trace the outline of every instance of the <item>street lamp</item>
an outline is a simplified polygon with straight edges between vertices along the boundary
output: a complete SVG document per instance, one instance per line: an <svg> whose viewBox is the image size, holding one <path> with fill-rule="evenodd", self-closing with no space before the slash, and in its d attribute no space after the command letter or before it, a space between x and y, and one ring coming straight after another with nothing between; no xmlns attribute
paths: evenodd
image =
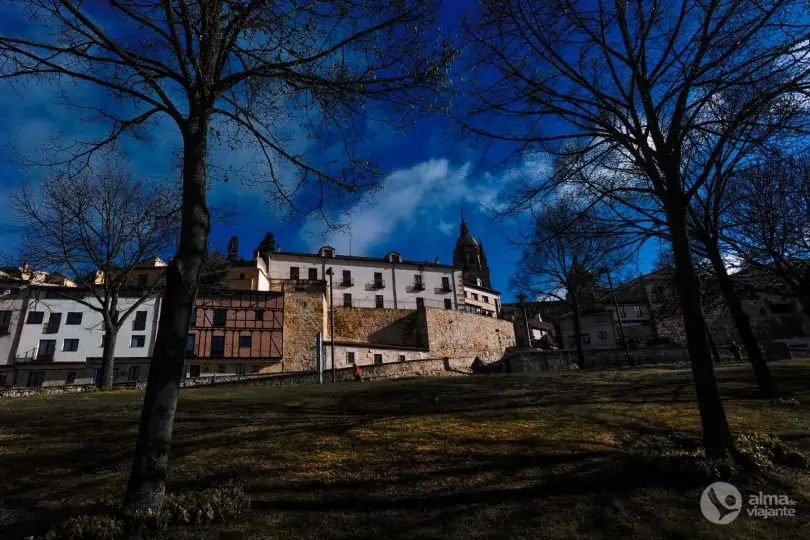
<svg viewBox="0 0 810 540"><path fill-rule="evenodd" d="M330 340L331 360L332 382L334 383L336 379L335 354L335 337L334 308L333 285L333 272L332 267L327 269L326 273L329 277L330 301Z"/></svg>
<svg viewBox="0 0 810 540"><path fill-rule="evenodd" d="M517 296L520 304L522 314L524 321L528 348L532 348L531 340L531 336L529 328L528 317L525 306L524 302L526 297L524 293L520 292Z"/></svg>
<svg viewBox="0 0 810 540"><path fill-rule="evenodd" d="M631 356L630 355L629 345L626 338L622 319L620 315L613 285L608 267L602 267L599 272L607 275L608 283L611 293L612 300L617 319L619 323L620 335L625 351L627 364L628 363L629 365ZM632 364L636 365L635 357Z"/></svg>

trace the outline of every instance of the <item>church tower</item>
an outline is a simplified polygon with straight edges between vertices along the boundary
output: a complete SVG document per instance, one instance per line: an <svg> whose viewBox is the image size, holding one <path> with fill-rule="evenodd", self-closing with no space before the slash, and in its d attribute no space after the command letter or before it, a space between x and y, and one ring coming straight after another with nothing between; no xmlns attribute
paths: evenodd
<svg viewBox="0 0 810 540"><path fill-rule="evenodd" d="M485 253L480 242L472 236L466 223L462 211L461 216L460 235L457 241L453 256L453 265L461 268L464 282L474 286L480 286L491 289L490 275Z"/></svg>

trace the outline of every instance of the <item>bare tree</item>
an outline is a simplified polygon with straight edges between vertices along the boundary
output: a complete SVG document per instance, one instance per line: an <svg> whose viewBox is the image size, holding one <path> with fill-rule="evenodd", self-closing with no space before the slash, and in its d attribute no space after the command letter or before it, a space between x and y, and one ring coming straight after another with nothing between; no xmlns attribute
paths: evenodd
<svg viewBox="0 0 810 540"><path fill-rule="evenodd" d="M461 97L459 120L469 132L523 153L543 151L565 156L575 169L592 169L591 174L575 176L583 196L610 201L624 224L636 222L665 231L672 242L675 259L675 274L701 417L704 445L708 457L720 457L731 449L732 439L712 366L701 297L700 280L693 261L688 222L690 204L720 160L739 149L749 134L771 129L782 104L794 107L799 93L806 92L810 27L804 17L804 3L798 0L683 2L644 0L610 3L569 0L529 3L512 0L484 0L480 20L466 28L477 76L465 82L470 98ZM536 200L572 177L566 172L523 192L527 200Z"/></svg>
<svg viewBox="0 0 810 540"><path fill-rule="evenodd" d="M176 255L167 269L162 312L138 432L134 461L124 506L127 513L158 507L163 502L168 458L188 327L210 228L207 198L211 148L220 139L227 149L251 148L263 167L249 166L251 181L269 189L269 200L278 207L313 210L346 192L357 192L376 183L378 170L356 151L362 132L354 127L353 119L382 118L398 125L408 117L392 119L391 110L411 114L431 110L431 92L440 87L455 52L435 27L437 0L373 0L360 2L349 0L272 2L265 0L143 0L136 3L113 0L102 4L65 0L22 0L19 14L28 18L28 26L0 36L0 74L1 78L40 77L58 83L69 80L93 84L111 95L103 104L81 103L111 127L106 137L67 149L74 164L102 146L159 118L170 120L182 136L182 223ZM339 158L316 161L294 148L287 125L291 119L321 144L337 144Z"/></svg>
<svg viewBox="0 0 810 540"><path fill-rule="evenodd" d="M71 294L70 298L102 315L105 334L100 387L112 388L115 347L118 332L130 315L153 294L159 281L155 279L141 292L141 296L124 311L119 311L119 301L123 290L132 287L133 271L174 246L180 211L170 205L174 195L170 191L133 177L122 159L112 159L73 175L63 172L50 173L37 185L24 184L12 199L20 231L23 257L40 268L59 272L71 278L88 296L81 297Z"/></svg>
<svg viewBox="0 0 810 540"><path fill-rule="evenodd" d="M565 302L572 311L578 366L585 367L581 336L581 316L584 310L593 306L596 300L594 293L602 268L608 268L615 276L631 257L632 249L628 236L621 232L604 230L599 227L595 208L583 208L569 197L563 197L549 204L535 217L533 235L524 243L523 252L513 283L514 288L530 293L534 297L554 298Z"/></svg>
<svg viewBox="0 0 810 540"><path fill-rule="evenodd" d="M775 279L801 303L804 313L810 317L810 158L771 149L761 158L760 162L739 172L732 185L729 210L724 216L724 240L732 247L732 253L746 264Z"/></svg>

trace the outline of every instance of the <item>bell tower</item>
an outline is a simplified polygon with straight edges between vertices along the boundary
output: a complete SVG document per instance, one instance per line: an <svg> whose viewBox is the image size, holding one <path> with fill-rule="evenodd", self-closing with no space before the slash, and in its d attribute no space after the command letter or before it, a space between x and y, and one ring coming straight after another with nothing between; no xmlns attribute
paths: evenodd
<svg viewBox="0 0 810 540"><path fill-rule="evenodd" d="M460 234L457 240L453 256L453 265L459 267L463 270L463 281L472 285L482 286L491 289L490 275L485 253L480 242L471 235L469 228L464 218L462 209L461 215Z"/></svg>

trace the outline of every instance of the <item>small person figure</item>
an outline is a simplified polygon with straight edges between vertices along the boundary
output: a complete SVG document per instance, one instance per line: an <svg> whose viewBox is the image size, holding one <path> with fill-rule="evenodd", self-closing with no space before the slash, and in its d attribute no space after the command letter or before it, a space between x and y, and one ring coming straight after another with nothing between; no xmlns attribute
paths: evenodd
<svg viewBox="0 0 810 540"><path fill-rule="evenodd" d="M742 361L741 350L739 346L737 345L735 341L731 341L731 343L729 347L729 349L735 360L735 361L739 362Z"/></svg>
<svg viewBox="0 0 810 540"><path fill-rule="evenodd" d="M360 366L359 365L355 367L354 376L354 381L358 382L362 381L362 374Z"/></svg>

